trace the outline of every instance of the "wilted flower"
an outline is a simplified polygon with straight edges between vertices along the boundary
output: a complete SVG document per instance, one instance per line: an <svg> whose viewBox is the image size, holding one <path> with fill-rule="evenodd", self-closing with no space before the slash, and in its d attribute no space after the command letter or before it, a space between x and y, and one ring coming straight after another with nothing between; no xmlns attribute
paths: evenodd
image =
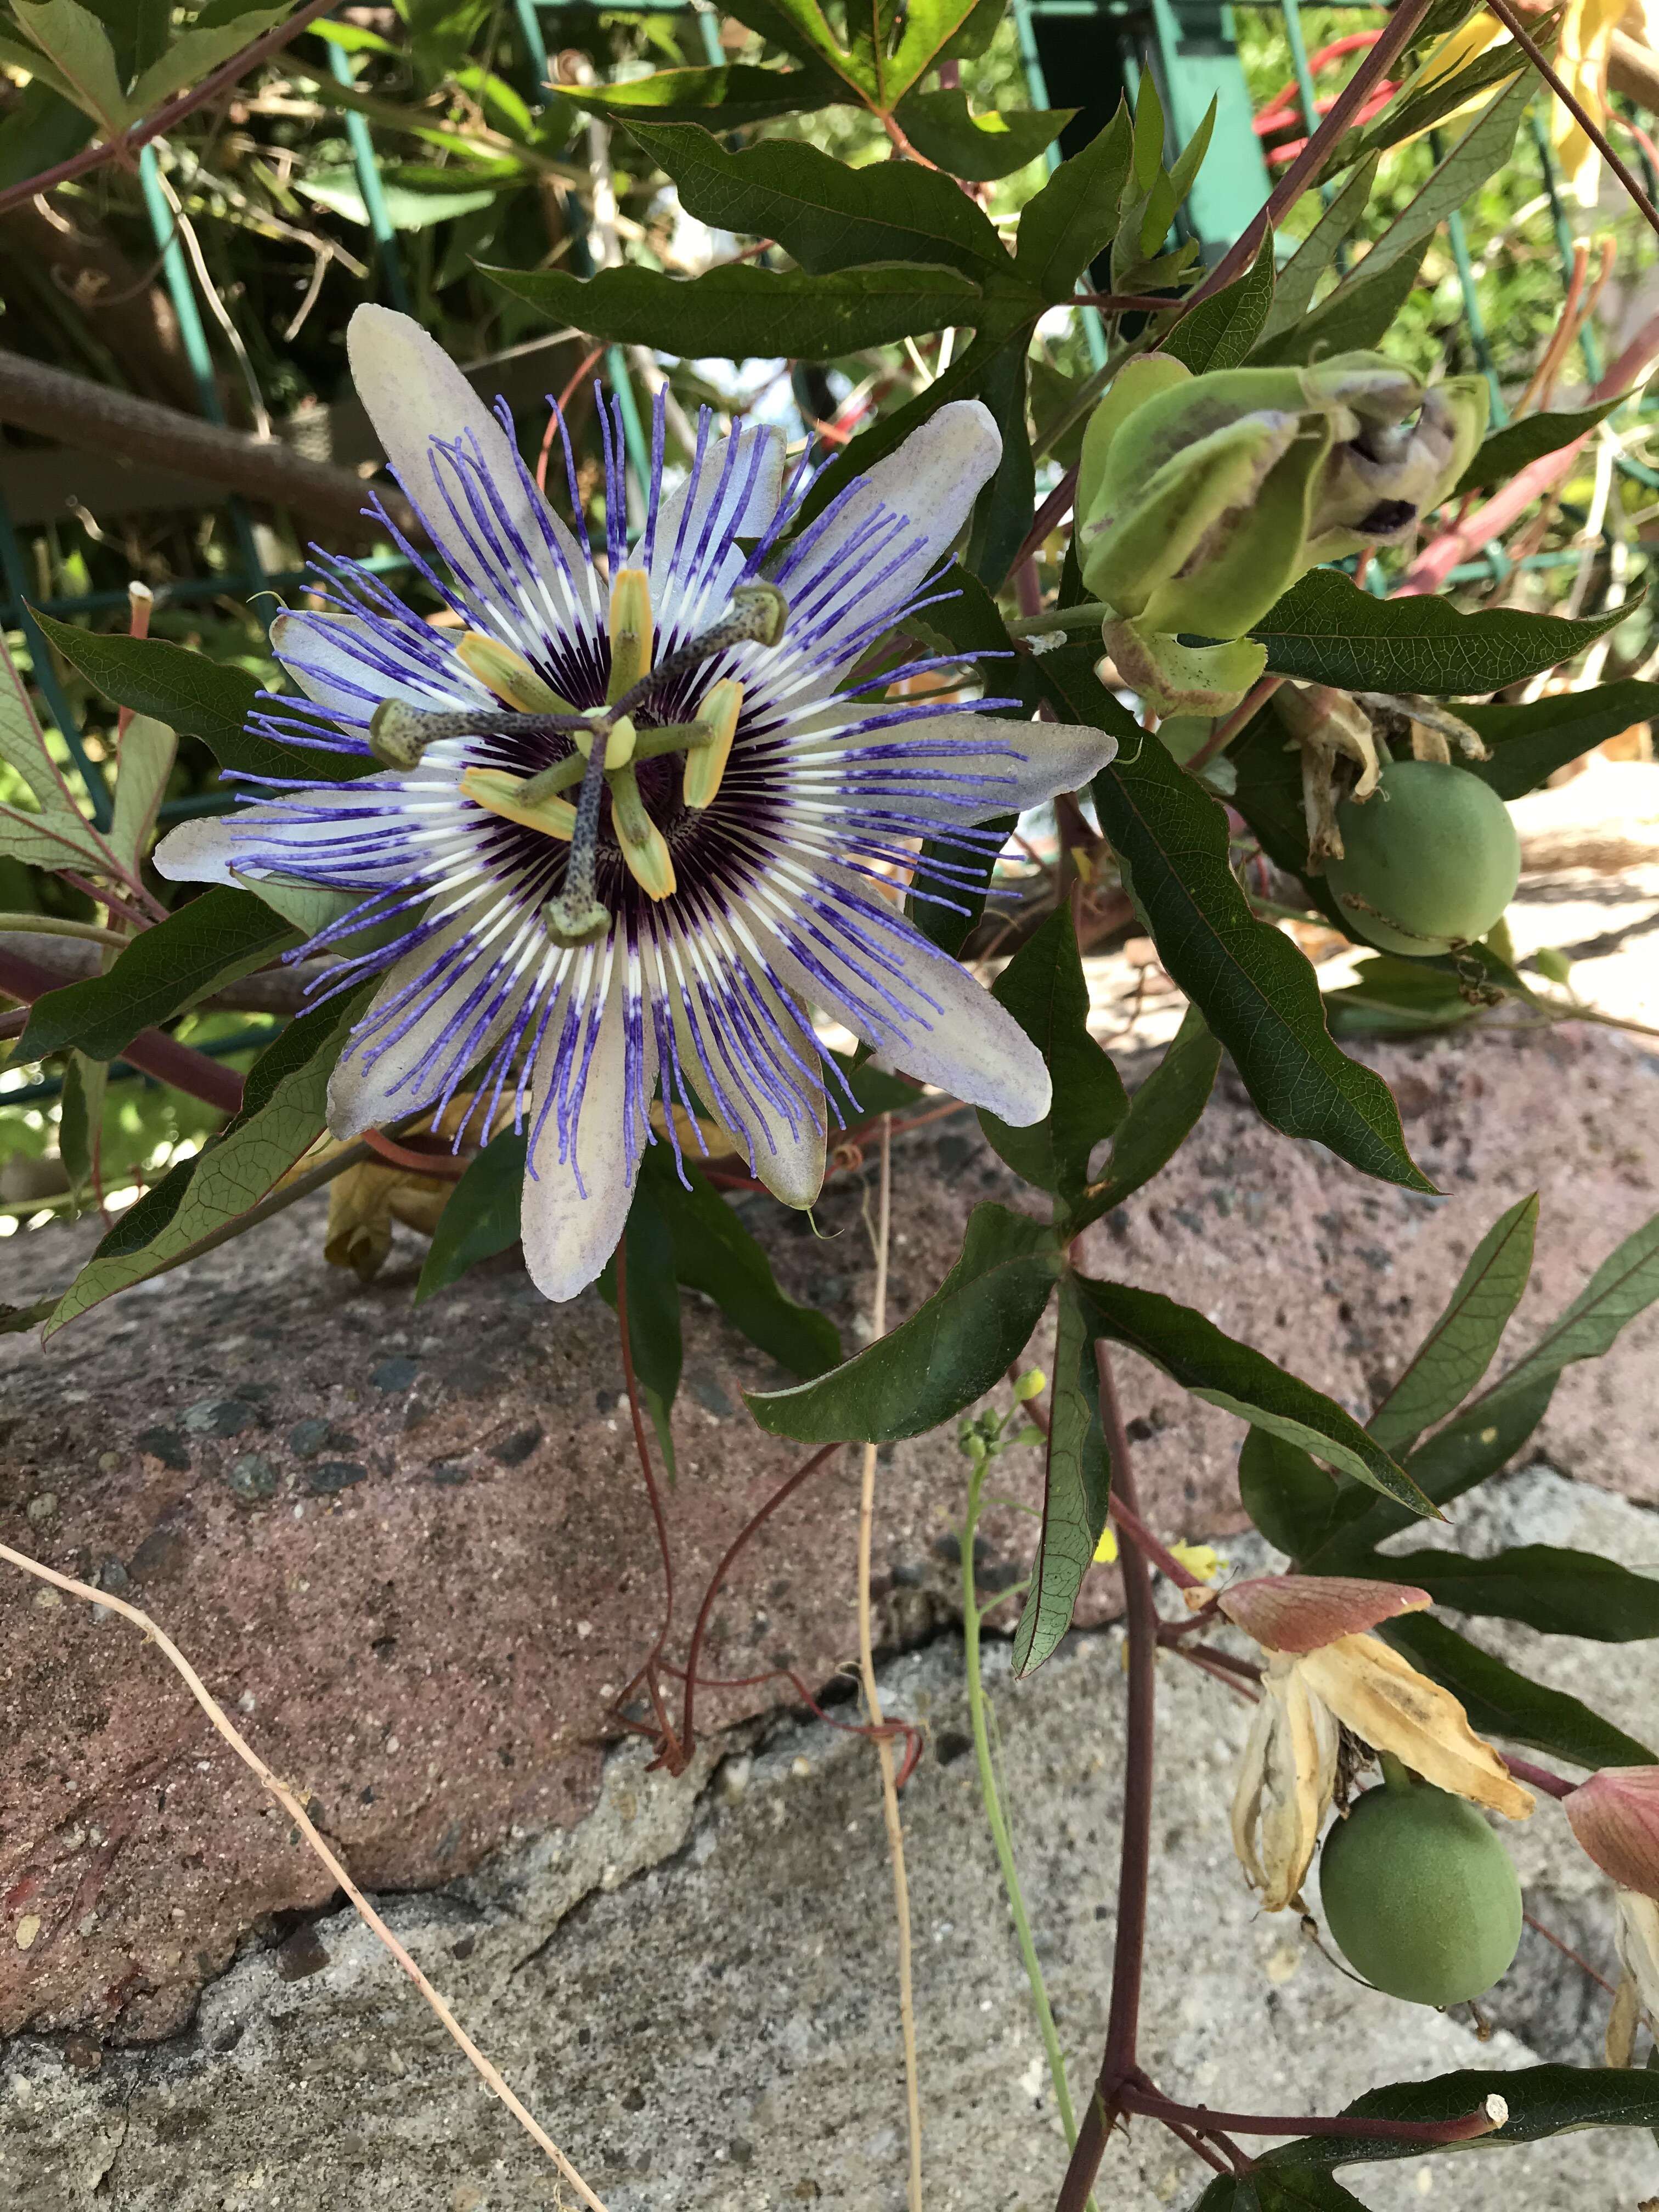
<svg viewBox="0 0 1659 2212"><path fill-rule="evenodd" d="M982 850L998 837L975 826L1080 785L1115 750L1095 729L997 720L941 702L879 696L884 685L939 668L925 659L860 682L859 664L926 595L1000 452L994 420L978 402L947 404L786 544L807 484L785 481L781 434L756 425L717 440L705 414L688 482L666 492L660 404L641 540L628 545L619 417L600 407L607 455L605 559L543 499L507 433L434 343L408 318L364 307L349 327L352 371L386 454L448 569L447 578L403 549L457 620L447 630L425 622L358 563L327 563L331 611L279 617L272 643L308 702L269 701L253 727L285 741L375 757L383 771L310 790L279 786L236 817L176 829L157 851L162 873L187 880L289 879L365 897L303 950L331 949L374 922L392 941L337 964L333 988L383 977L330 1083L330 1123L342 1137L448 1101L470 1077L480 1100L472 1142L504 1120L531 1133L521 1224L528 1267L547 1296L567 1299L594 1279L620 1237L659 1085L663 1103L710 1115L741 1139L754 1172L789 1204L811 1203L825 1169L826 1066L806 1013L821 1006L911 1073L1018 1125L1041 1118L1050 1099L1043 1060L1007 1012L905 919L884 868L909 866L922 836ZM949 902L962 868L943 861L920 895ZM681 1115L663 1117L678 1157Z"/></svg>
<svg viewBox="0 0 1659 2212"><path fill-rule="evenodd" d="M1629 2065L1637 2024L1643 2018L1659 2037L1659 1766L1601 1770L1564 1800L1565 1810L1580 1845L1614 1884L1618 1915L1615 1938L1623 1973L1607 2029L1607 2054L1610 2066Z"/></svg>
<svg viewBox="0 0 1659 2212"><path fill-rule="evenodd" d="M1305 569L1363 547L1403 543L1462 474L1484 434L1489 400L1480 379L1455 379L1435 387L1380 355L1354 352L1306 368L1243 368L1194 375L1173 357L1154 355L1127 362L1089 422L1081 456L1076 506L1078 555L1085 589L1115 611L1103 625L1104 641L1119 672L1159 712L1218 712L1237 699L1265 667L1265 650L1244 635ZM1177 643L1181 633L1222 641L1210 646Z"/></svg>
<svg viewBox="0 0 1659 2212"><path fill-rule="evenodd" d="M1364 1579L1286 1575L1249 1580L1220 1593L1214 1602L1267 1654L1261 1701L1247 1742L1231 1812L1235 1849L1246 1875L1269 1911L1284 1910L1298 1894L1336 1790L1342 1727L1378 1752L1390 1752L1429 1782L1516 1820L1528 1815L1534 1801L1511 1778L1498 1753L1470 1729L1462 1705L1369 1631L1387 1619L1425 1608L1431 1601L1422 1589Z"/></svg>

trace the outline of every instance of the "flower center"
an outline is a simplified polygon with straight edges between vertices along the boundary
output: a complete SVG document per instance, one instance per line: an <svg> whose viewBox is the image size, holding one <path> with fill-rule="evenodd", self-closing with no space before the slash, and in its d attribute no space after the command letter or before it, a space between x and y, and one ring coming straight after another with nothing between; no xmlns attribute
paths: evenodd
<svg viewBox="0 0 1659 2212"><path fill-rule="evenodd" d="M562 942L580 943L604 933L612 918L594 889L604 799L609 795L609 826L627 869L653 901L665 900L677 889L672 855L641 787L636 763L684 753L683 806L695 811L709 807L721 786L740 717L744 687L735 678L720 678L703 694L693 720L639 731L630 714L659 685L742 641L775 645L787 620L787 604L776 587L763 583L737 586L724 619L653 665L656 628L647 574L629 568L613 580L609 611L611 669L605 707L583 714L554 690L520 653L479 632L466 632L456 650L464 666L503 702L503 712L428 713L392 700L381 702L371 720L368 744L376 758L401 771L413 769L429 744L445 738L483 735L568 735L574 749L531 776L471 766L459 778L462 793L488 812L570 844L563 886L544 910L550 932ZM653 798L672 802L672 789L659 769L648 778Z"/></svg>

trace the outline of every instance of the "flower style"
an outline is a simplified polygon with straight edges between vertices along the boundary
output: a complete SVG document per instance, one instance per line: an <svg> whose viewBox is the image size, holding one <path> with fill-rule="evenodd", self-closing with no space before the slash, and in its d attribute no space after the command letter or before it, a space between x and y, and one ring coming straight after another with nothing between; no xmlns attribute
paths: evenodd
<svg viewBox="0 0 1659 2212"><path fill-rule="evenodd" d="M1011 1016L903 916L889 870L914 865L916 840L945 840L958 859L927 860L919 894L951 903L971 858L1000 847L1001 833L976 827L1082 784L1115 750L1096 729L1009 720L888 690L956 664L922 657L869 674L871 652L921 606L1000 453L993 418L978 402L947 404L793 536L809 471L786 482L781 434L756 425L716 439L704 414L687 483L665 491L661 404L640 540L628 545L619 414L600 407L607 469L604 558L543 499L509 433L434 343L407 317L361 307L348 334L357 391L448 574L397 541L454 617L451 629L423 621L356 562L323 561L329 609L279 616L272 647L305 698L267 698L252 726L271 738L374 759L378 771L311 789L275 781L242 812L176 829L157 850L157 866L174 879L296 882L360 900L297 953L331 951L372 925L388 942L337 963L331 989L382 978L330 1083L330 1123L340 1137L449 1102L468 1081L483 1135L507 1121L530 1133L521 1229L529 1272L548 1297L568 1299L593 1280L620 1238L659 1085L669 1144L700 1109L734 1134L754 1173L789 1205L809 1206L822 1185L835 1069L811 1028L811 1006L845 1024L908 1073L1020 1125L1048 1110L1047 1067Z"/></svg>
<svg viewBox="0 0 1659 2212"><path fill-rule="evenodd" d="M1528 1817L1534 1800L1511 1777L1496 1751L1471 1730L1462 1705L1369 1631L1388 1619L1429 1607L1431 1598L1420 1589L1359 1578L1285 1575L1236 1583L1213 1601L1267 1653L1262 1693L1246 1746L1232 1808L1234 1850L1267 1911L1282 1911L1297 1899L1337 1789L1341 1730L1345 1727L1376 1751L1391 1753L1431 1783L1515 1820ZM1188 1604L1208 1602L1202 1592L1188 1592Z"/></svg>
<svg viewBox="0 0 1659 2212"><path fill-rule="evenodd" d="M1607 2031L1607 2059L1611 2067L1630 2066L1638 2026L1641 2020L1659 2037L1659 1766L1601 1770L1564 1799L1564 1808L1579 1844L1614 1885L1617 1915L1615 1942L1622 1970Z"/></svg>

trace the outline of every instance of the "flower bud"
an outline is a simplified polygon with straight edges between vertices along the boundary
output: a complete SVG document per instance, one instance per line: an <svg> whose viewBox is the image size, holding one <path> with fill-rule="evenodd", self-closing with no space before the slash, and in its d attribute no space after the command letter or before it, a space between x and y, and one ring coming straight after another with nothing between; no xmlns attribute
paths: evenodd
<svg viewBox="0 0 1659 2212"><path fill-rule="evenodd" d="M1422 517L1439 504L1466 469L1485 433L1490 402L1485 380L1465 377L1419 393L1407 403L1418 410L1415 423L1407 423L1394 411L1405 393L1377 384L1346 400L1357 417L1352 432L1333 445L1316 485L1306 550L1312 562L1328 562L1366 547L1402 543L1413 535Z"/></svg>
<svg viewBox="0 0 1659 2212"><path fill-rule="evenodd" d="M1620 1888L1659 1900L1659 1766L1602 1769L1565 1799L1565 1809L1577 1841L1595 1863Z"/></svg>
<svg viewBox="0 0 1659 2212"><path fill-rule="evenodd" d="M1047 1377L1041 1368L1032 1368L1018 1377L1013 1386L1013 1395L1016 1403L1026 1403L1040 1395L1047 1386Z"/></svg>

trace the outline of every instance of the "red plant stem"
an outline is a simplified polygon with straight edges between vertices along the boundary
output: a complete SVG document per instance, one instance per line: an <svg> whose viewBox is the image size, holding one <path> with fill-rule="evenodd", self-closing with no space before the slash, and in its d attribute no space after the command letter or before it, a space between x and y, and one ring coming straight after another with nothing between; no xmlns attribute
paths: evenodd
<svg viewBox="0 0 1659 2212"><path fill-rule="evenodd" d="M736 1559L765 1521L807 1479L830 1459L842 1447L838 1443L824 1446L783 1483L744 1525L722 1557L709 1582L698 1613L688 1650L685 1670L686 1688L682 1725L682 1745L688 1756L694 1743L694 1698L697 1676L697 1664L708 1620L719 1592Z"/></svg>
<svg viewBox="0 0 1659 2212"><path fill-rule="evenodd" d="M437 1139L432 1152L418 1149L413 1146L397 1144L374 1128L364 1132L364 1142L385 1163L428 1177L446 1181L459 1181L466 1171L467 1163L453 1155L447 1145Z"/></svg>
<svg viewBox="0 0 1659 2212"><path fill-rule="evenodd" d="M230 1115L240 1109L242 1098L241 1078L213 1059L155 1029L146 1029L124 1046L118 1056L125 1063ZM62 986L62 978L18 953L0 950L0 994L30 1005Z"/></svg>
<svg viewBox="0 0 1659 2212"><path fill-rule="evenodd" d="M1420 595L1437 592L1452 569L1507 530L1528 505L1570 474L1578 455L1594 433L1587 432L1580 439L1532 462L1484 505L1423 548L1392 596ZM1659 351L1659 315L1650 318L1593 388L1589 397L1593 402L1612 398L1644 377Z"/></svg>
<svg viewBox="0 0 1659 2212"><path fill-rule="evenodd" d="M1110 1516L1129 1542L1173 1583L1182 1589L1204 1588L1201 1578L1183 1565L1152 1532L1121 1494L1121 1486L1115 1484L1109 1503Z"/></svg>
<svg viewBox="0 0 1659 2212"><path fill-rule="evenodd" d="M621 1351L635 1441L655 1526L665 1582L664 1616L654 1643L643 1667L635 1674L629 1691L642 1679L647 1682L656 1711L664 1743L663 1759L673 1775L684 1771L685 1753L676 1739L664 1708L656 1678L657 1667L672 1630L674 1602L674 1581L672 1552L661 1499L645 1430L634 1367L628 1318L626 1235L615 1249L616 1304Z"/></svg>
<svg viewBox="0 0 1659 2212"><path fill-rule="evenodd" d="M1236 709L1219 722L1209 738L1184 763L1189 774L1196 775L1237 736L1286 680L1274 674L1261 678Z"/></svg>
<svg viewBox="0 0 1659 2212"><path fill-rule="evenodd" d="M1577 1952L1530 1913L1522 1911L1524 1923L1580 1969L1611 1997L1617 1994L1613 1986Z"/></svg>
<svg viewBox="0 0 1659 2212"><path fill-rule="evenodd" d="M1490 10L1505 27L1540 76L1590 138L1655 233L1659 234L1659 213L1628 166L1625 163L1576 94L1561 77L1534 40L1508 0L1486 0Z"/></svg>
<svg viewBox="0 0 1659 2212"><path fill-rule="evenodd" d="M1485 2107L1442 2122L1415 2122L1371 2118L1359 2116L1273 2116L1213 2112L1204 2106L1184 2105L1131 2082L1121 2086L1117 2095L1123 2108L1158 2120L1176 2120L1198 2131L1222 2129L1239 2133L1292 2137L1314 2136L1366 2137L1434 2148L1478 2139L1499 2127Z"/></svg>
<svg viewBox="0 0 1659 2212"><path fill-rule="evenodd" d="M1158 1626L1150 1571L1142 1553L1133 1544L1124 1548L1121 1564L1127 1604L1127 1678L1124 1796L1113 1973L1103 2062L1057 2201L1056 2212L1085 2212L1124 2090L1135 2069L1150 1869L1153 1771L1154 1679ZM1101 1415L1110 1456L1112 1492L1135 1515L1137 1503L1130 1449L1106 1343L1097 1339L1095 1347Z"/></svg>
<svg viewBox="0 0 1659 2212"><path fill-rule="evenodd" d="M1160 344L1191 309L1224 287L1253 260L1267 229L1299 198L1372 89L1411 39L1433 0L1400 0L1387 25L1262 208L1202 283L1177 305L1173 318L1160 336ZM1077 489L1076 469L1067 472L1041 505L1012 565L1018 568L1068 513Z"/></svg>
<svg viewBox="0 0 1659 2212"><path fill-rule="evenodd" d="M1517 1757L1505 1755L1504 1763L1516 1779L1545 1794L1558 1799L1565 1799L1573 1795L1577 1786L1550 1771Z"/></svg>
<svg viewBox="0 0 1659 2212"><path fill-rule="evenodd" d="M335 0L307 0L295 15L252 41L195 87L179 94L149 118L49 169L0 191L0 215L114 159L126 163L143 146L168 131L183 118L238 82L249 70L282 48L335 4Z"/></svg>

